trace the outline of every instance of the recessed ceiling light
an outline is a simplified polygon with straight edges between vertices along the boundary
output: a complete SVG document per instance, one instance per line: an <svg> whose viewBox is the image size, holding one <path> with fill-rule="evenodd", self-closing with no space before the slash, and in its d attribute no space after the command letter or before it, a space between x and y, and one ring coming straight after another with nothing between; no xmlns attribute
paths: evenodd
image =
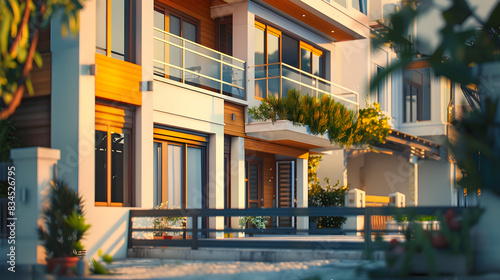
<svg viewBox="0 0 500 280"><path fill-rule="evenodd" d="M303 13L302 17L306 17L305 13L304 15Z"/></svg>
<svg viewBox="0 0 500 280"><path fill-rule="evenodd" d="M334 33L336 31L332 30L331 33Z"/></svg>

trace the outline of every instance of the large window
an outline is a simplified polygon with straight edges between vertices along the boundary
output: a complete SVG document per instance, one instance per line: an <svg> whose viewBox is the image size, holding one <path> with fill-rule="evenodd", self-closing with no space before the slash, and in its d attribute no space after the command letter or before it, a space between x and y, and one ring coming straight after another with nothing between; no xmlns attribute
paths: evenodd
<svg viewBox="0 0 500 280"><path fill-rule="evenodd" d="M312 45L292 36L283 33L279 30L265 24L259 22L255 22L254 43L255 79L255 95L257 99L264 99L269 95L280 96L284 97L291 88L299 89L297 84L288 80L280 82L276 77L283 76L309 86L314 86L315 82L313 75L321 78L325 78L324 63L324 56L322 51ZM309 87L306 91L311 94L311 90Z"/></svg>
<svg viewBox="0 0 500 280"><path fill-rule="evenodd" d="M155 128L154 131L154 170L155 176L154 180L156 196L154 201L158 204L168 202L168 208L201 208L205 206L202 198L205 192L206 147L207 141L205 136L175 131L159 128Z"/></svg>
<svg viewBox="0 0 500 280"><path fill-rule="evenodd" d="M403 102L403 122L409 122L426 121L431 119L430 84L430 68L423 68L421 69L410 69L404 70Z"/></svg>
<svg viewBox="0 0 500 280"><path fill-rule="evenodd" d="M125 107L111 106L99 103L96 104L95 145L95 206L133 206L133 136L133 124L134 112L132 107Z"/></svg>
<svg viewBox="0 0 500 280"><path fill-rule="evenodd" d="M96 52L108 56L122 60L133 62L133 49L134 35L133 31L134 21L133 13L134 9L133 6L135 1L125 0L97 0L96 5Z"/></svg>

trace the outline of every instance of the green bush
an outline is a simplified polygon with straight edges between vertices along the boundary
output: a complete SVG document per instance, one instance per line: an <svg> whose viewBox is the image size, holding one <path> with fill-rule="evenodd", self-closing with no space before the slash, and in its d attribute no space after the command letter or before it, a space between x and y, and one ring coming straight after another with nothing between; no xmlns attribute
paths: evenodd
<svg viewBox="0 0 500 280"><path fill-rule="evenodd" d="M331 186L329 178L325 178L326 185L325 187L321 186L317 173L317 168L319 167L319 163L322 159L322 156L310 156L308 163L308 176L309 180L308 203L309 207L345 207L345 196L348 190L348 186L339 187L339 180L335 185ZM311 217L309 222L316 222L319 229L320 228L339 228L346 222L347 218L338 216L331 216L327 217Z"/></svg>

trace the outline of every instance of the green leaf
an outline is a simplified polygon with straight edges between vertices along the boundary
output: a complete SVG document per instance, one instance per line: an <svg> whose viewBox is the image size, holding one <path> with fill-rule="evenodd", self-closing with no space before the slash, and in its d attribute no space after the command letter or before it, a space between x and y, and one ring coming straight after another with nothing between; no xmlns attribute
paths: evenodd
<svg viewBox="0 0 500 280"><path fill-rule="evenodd" d="M8 8L4 6L2 10L2 19L0 22L1 25L0 30L0 52L3 53L7 53L9 39L9 35L10 27L12 19L11 13Z"/></svg>
<svg viewBox="0 0 500 280"><path fill-rule="evenodd" d="M30 78L27 78L25 82L25 85L27 90L29 94L29 95L33 95L34 93L34 91L32 83Z"/></svg>
<svg viewBox="0 0 500 280"><path fill-rule="evenodd" d="M42 56L38 50L34 53L33 59L36 65L40 68L43 66L43 60Z"/></svg>

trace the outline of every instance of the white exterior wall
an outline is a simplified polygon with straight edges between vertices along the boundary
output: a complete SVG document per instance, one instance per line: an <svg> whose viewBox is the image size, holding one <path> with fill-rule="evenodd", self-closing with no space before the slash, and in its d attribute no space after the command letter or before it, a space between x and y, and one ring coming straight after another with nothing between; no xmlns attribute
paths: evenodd
<svg viewBox="0 0 500 280"><path fill-rule="evenodd" d="M333 186L339 180L339 186L343 186L347 185L347 163L345 155L345 150L335 150L331 151L331 155L324 155L322 160L319 165L317 172L321 185L325 185L324 179L327 177L330 179L330 182Z"/></svg>
<svg viewBox="0 0 500 280"><path fill-rule="evenodd" d="M418 196L418 184L414 175L415 169L414 165L409 163L407 158L395 155L390 155L379 153L368 153L348 159L348 181L351 187L363 189L363 184L367 195L371 195L388 196L392 193L397 192L403 193L406 197L406 206L412 206L416 204L415 200ZM361 181L364 177L364 182ZM364 171L364 176L362 174Z"/></svg>
<svg viewBox="0 0 500 280"><path fill-rule="evenodd" d="M453 164L445 161L423 160L419 160L418 167L419 174L418 175L419 188L418 205L421 206L451 206L455 205L456 190L454 184L454 168Z"/></svg>
<svg viewBox="0 0 500 280"><path fill-rule="evenodd" d="M80 33L75 37L60 38L60 25L53 23L51 35L52 59L52 110L51 131L52 147L61 149L61 159L58 166L58 176L66 181L83 196L87 222L92 225L83 241L89 258L96 258L98 249L117 258L126 258L129 207L94 207L95 187L94 139L95 131L95 77L88 74L89 65L95 64L96 26L95 16L96 10L96 0L88 0L80 14ZM152 92L142 92L142 107L136 109L135 128L135 207L153 208L153 189L142 186L153 186L152 166L153 160L152 119ZM137 3L137 21L143 23L136 26L137 42L143 42L137 45L136 55L138 63L143 67L143 81L153 80L152 53L153 0L143 0Z"/></svg>

